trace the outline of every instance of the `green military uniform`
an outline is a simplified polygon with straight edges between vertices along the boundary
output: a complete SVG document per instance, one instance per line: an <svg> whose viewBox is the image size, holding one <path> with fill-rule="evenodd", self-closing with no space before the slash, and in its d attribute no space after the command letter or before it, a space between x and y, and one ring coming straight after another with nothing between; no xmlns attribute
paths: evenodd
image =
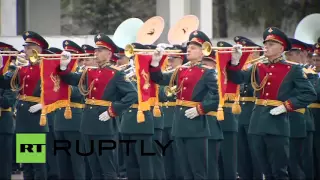
<svg viewBox="0 0 320 180"><path fill-rule="evenodd" d="M219 102L217 83L214 70L204 68L200 62L188 68L179 68L172 74L163 74L160 67L153 67L150 69L151 73L151 79L161 85L168 85L171 78L172 78L177 82L177 86L181 91L177 93L177 105L175 109L175 118L173 122L172 135L175 139L178 150L178 156L183 173L185 179L206 179L208 170L207 163L208 165L208 151L207 153L208 138L211 134L206 113L217 110ZM207 41L210 42L210 40L202 31L194 31L189 38L189 44L201 46L203 42ZM196 109L199 114L200 115L191 120L185 116L185 111L191 108Z"/></svg>
<svg viewBox="0 0 320 180"><path fill-rule="evenodd" d="M92 178L92 174L88 160L88 157L84 157L85 161L84 160L85 164L85 169L86 169L85 171L86 179L90 179ZM84 44L80 47L83 49L84 49L86 54L90 54L90 56L94 56L94 54L95 48L87 44Z"/></svg>
<svg viewBox="0 0 320 180"><path fill-rule="evenodd" d="M224 120L220 122L222 128L224 139L221 143L221 146L219 156L219 175L221 179L236 179L237 177L237 142L238 126L238 122L235 115L232 113L232 109L231 108L234 101L234 99L226 99L225 106L223 107L224 113ZM232 47L232 45L226 42L220 41L217 44L217 46L222 47Z"/></svg>
<svg viewBox="0 0 320 180"><path fill-rule="evenodd" d="M290 125L290 153L289 160L289 174L292 179L304 179L305 175L302 162L303 162L303 148L302 148L306 140L307 134L307 128L306 117L307 117L305 113L304 114L297 112L289 112L288 115L289 115ZM306 48L305 44L304 43L300 41L295 39L289 38L292 47L290 51L305 50ZM299 92L292 90L296 93L292 93L293 97L294 96L298 95Z"/></svg>
<svg viewBox="0 0 320 180"><path fill-rule="evenodd" d="M264 88L262 90L257 92L257 98L255 107L254 107L250 121L249 132L252 136L254 150L254 154L258 159L259 164L264 174L266 179L270 178L281 179L288 179L288 174L287 169L289 158L289 147L290 125L287 112L276 115L271 115L271 110L276 107L283 105L288 112L294 111L300 108L305 108L307 105L315 100L316 96L315 92L311 84L306 80L301 67L285 62L282 57L280 57L264 63L258 63L246 71L240 71L230 65L228 72L228 78L234 82L239 84L244 83L250 83L250 79L252 75L258 79L257 81L253 80L252 84L254 89ZM291 49L291 45L286 35L277 28L267 28L263 35L264 42L271 41L279 43L283 46L285 50ZM291 89L295 89L298 93L294 93ZM265 84L259 83L264 80Z"/></svg>
<svg viewBox="0 0 320 180"><path fill-rule="evenodd" d="M32 65L21 67L15 71L17 71L17 75L12 77L7 78L6 83L10 83L11 78L16 78L19 84L14 88L19 88L19 100L16 107L17 111L16 122L16 133L48 133L48 125L41 126L39 125L41 110L37 112L33 113L29 113L29 108L32 106L40 103L40 95L41 91L40 84L41 81L40 76L40 68L39 64L30 64ZM25 179L35 178L36 179L46 179L46 164L23 164L24 171L23 175ZM24 46L31 44L40 46L43 50L48 48L48 43L40 35L36 33L31 31L26 31L23 35L25 42Z"/></svg>
<svg viewBox="0 0 320 180"><path fill-rule="evenodd" d="M129 82L125 81L123 73L113 68L106 64L98 68L90 68L80 74L71 73L71 66L66 70L60 72L62 80L70 85L77 86L79 83L79 87L84 89L88 86L89 91L86 97L86 104L80 129L84 136L85 146L87 151L94 152L89 156L88 156L91 169L93 175L92 179L115 179L117 176L114 159L114 151L110 150L111 149L100 152L98 147L100 141L103 147L111 147L102 142L105 140L115 140L115 137L118 132L117 122L114 117L118 116L125 110L130 107L133 103L137 101L137 94L133 86ZM95 38L95 42L98 48L104 48L113 53L117 51L117 47L107 35L99 34ZM99 120L99 116L103 113L108 113L110 119L106 121ZM92 146L96 147L93 150Z"/></svg>
<svg viewBox="0 0 320 180"><path fill-rule="evenodd" d="M207 116L208 122L211 135L208 139L208 179L219 179L219 162L220 150L221 142L223 139L223 134L222 129L219 122L217 118L216 112L213 113ZM203 61L212 61L216 63L215 51L212 51L210 55L203 58ZM206 67L210 69L213 67Z"/></svg>
<svg viewBox="0 0 320 180"><path fill-rule="evenodd" d="M82 135L80 132L80 126L82 118L84 105L84 99L79 90L78 86L70 86L71 90L71 105L72 119L66 119L64 115L65 111L65 108L60 108L55 111L54 128L54 133L57 140L65 141L64 140L71 142L71 147L69 151L70 155L63 151L57 151L57 158L59 169L59 178L64 179L85 179L85 167L84 158L86 157L76 154L77 147L76 145L78 140L79 144L79 152L84 152L84 145ZM78 45L72 41L68 40L63 41L63 46L64 50L72 53L79 54L86 52ZM81 73L83 70L77 67L76 73ZM59 143L59 147L67 146L67 144ZM61 51L55 52L60 53Z"/></svg>
<svg viewBox="0 0 320 180"><path fill-rule="evenodd" d="M130 143L129 148L127 146L124 152L125 158L125 163L127 174L128 179L154 179L154 173L153 160L152 162L153 157L149 156L144 156L141 154L142 148L147 152L154 152L153 147L152 135L154 134L154 119L153 114L149 111L144 111L145 121L141 123L137 123L137 103L127 110L122 113L122 117L121 121L120 130L123 140L131 141L135 141L137 143ZM130 82L136 87L135 81L134 80ZM137 100L135 103L139 102ZM143 142L143 147L141 146Z"/></svg>
<svg viewBox="0 0 320 180"><path fill-rule="evenodd" d="M12 146L14 130L13 115L13 111L12 111L14 106L16 95L14 92L9 89L0 89L0 143L2 147L1 146L0 155L0 179L11 179L12 166L12 162L13 152Z"/></svg>
<svg viewBox="0 0 320 180"><path fill-rule="evenodd" d="M251 84L240 84L240 97L239 101L241 108L241 112L238 117L238 171L240 179L262 179L262 173L260 169L258 164L257 159L254 155L252 149L253 148L252 143L251 137L248 133L252 111L254 104L255 99L254 95L254 91ZM235 42L244 46L255 47L259 46L253 42L249 39L245 37L240 36L236 36L234 39Z"/></svg>
<svg viewBox="0 0 320 180"><path fill-rule="evenodd" d="M314 117L314 121L315 129L313 143L314 159L313 157L314 163L314 175L315 179L319 179L320 177L320 120L319 122L320 116L320 80L319 71L317 75L316 73L314 76L313 84L315 88L317 93L317 97L318 97L316 101L309 105L309 107L311 110ZM319 42L314 45L314 56L320 56L320 42Z"/></svg>

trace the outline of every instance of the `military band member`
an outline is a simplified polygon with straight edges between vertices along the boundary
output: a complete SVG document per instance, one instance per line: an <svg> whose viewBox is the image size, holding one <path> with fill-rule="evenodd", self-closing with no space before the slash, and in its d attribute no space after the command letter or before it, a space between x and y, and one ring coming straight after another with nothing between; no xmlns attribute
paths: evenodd
<svg viewBox="0 0 320 180"><path fill-rule="evenodd" d="M17 109L16 124L16 133L46 133L49 131L47 123L41 127L39 123L42 106L40 103L40 96L41 90L40 85L41 81L40 76L40 68L39 61L30 61L30 57L33 56L32 50L35 50L39 53L43 53L48 47L48 43L43 37L36 33L31 31L28 31L23 34L23 39L25 40L24 49L25 55L21 55L17 57L17 61L28 60L30 64L27 66L16 68L15 72L13 76L7 80L12 81L13 87L14 90L19 92L18 101L16 108ZM46 179L46 164L35 164L31 163L29 164L23 164L23 173L24 179Z"/></svg>
<svg viewBox="0 0 320 180"><path fill-rule="evenodd" d="M316 67L316 72L318 76L314 82L313 84L316 90L318 99L308 107L311 108L311 109L313 113L315 126L314 139L314 145L313 143L314 149L314 163L315 167L314 172L315 179L319 179L320 177L320 121L319 123L320 115L320 68L320 42L314 45L314 51L313 56L312 58L315 63Z"/></svg>
<svg viewBox="0 0 320 180"><path fill-rule="evenodd" d="M114 145L104 141L109 140L115 140L115 137L118 132L117 121L114 119L135 102L137 101L137 94L133 86L125 80L123 73L119 71L114 67L109 65L113 54L117 52L117 47L107 35L101 34L95 35L95 43L97 47L95 51L96 61L98 65L98 68L90 68L79 74L71 73L71 67L68 65L71 60L71 54L67 52L61 53L68 58L62 58L60 68L61 70L60 75L63 81L71 85L75 86L79 85L80 90L86 97L86 104L80 129L84 136L85 146L87 151L94 152L88 158L93 175L92 179L115 179L117 176L114 159L114 151L110 150L111 149L100 151L98 147L109 147Z"/></svg>
<svg viewBox="0 0 320 180"><path fill-rule="evenodd" d="M142 155L141 152L142 148L150 152L154 152L153 147L153 136L155 131L154 126L154 119L153 115L151 111L144 111L145 121L139 124L137 120L138 104L138 100L136 100L132 106L127 110L122 113L121 120L120 130L123 140L135 141L137 143L130 143L130 146L124 150L124 156L125 166L127 174L128 179L155 179L154 171L156 171L159 169L154 168L154 157ZM134 76L126 79L137 89L136 77ZM123 65L130 60L125 57L121 57L118 62L118 65ZM147 49L147 47L142 45L138 43L131 44L136 48L143 49ZM141 145L143 142L143 146Z"/></svg>
<svg viewBox="0 0 320 180"><path fill-rule="evenodd" d="M79 143L79 151L84 153L84 145L82 135L80 132L80 126L82 118L84 105L84 99L79 90L78 86L70 86L71 90L71 104L70 104L72 115L72 119L66 119L64 115L66 108L60 108L55 111L54 128L56 140L66 140L70 142L71 146L69 151L70 155L69 155L64 151L57 151L57 159L59 168L59 178L64 179L85 179L85 168L84 157L77 154L76 148L77 140ZM73 54L81 54L86 53L79 45L74 42L70 40L63 41L63 46L64 50ZM58 147L69 146L65 143L59 143ZM80 67L75 73L79 73Z"/></svg>
<svg viewBox="0 0 320 180"><path fill-rule="evenodd" d="M238 171L240 179L262 179L262 173L260 169L258 164L257 159L253 154L253 150L252 141L248 132L250 121L251 116L254 105L255 99L255 94L251 84L250 83L246 84L240 84L240 100L241 112L238 117ZM240 36L235 36L234 40L237 44L241 44L242 46L253 47L261 47L256 44L248 38ZM248 56L247 62L251 60L259 58L262 52L253 52ZM242 69L248 69L251 65L250 63Z"/></svg>
<svg viewBox="0 0 320 180"><path fill-rule="evenodd" d="M217 110L219 102L218 90L217 85L217 81L214 70L204 68L201 63L203 56L201 45L206 41L210 42L210 39L202 31L194 31L189 37L189 41L187 45L187 59L191 62L191 66L188 68L179 68L172 74L165 74L161 72L161 67L158 67L162 56L163 49L159 47L157 53L155 53L151 63L151 79L161 85L168 85L171 78L176 82L177 104L175 110L175 118L173 122L172 133L178 146L178 156L183 173L185 179L207 179L208 165L208 151L207 153L208 138L210 135L210 131L206 114Z"/></svg>
<svg viewBox="0 0 320 180"><path fill-rule="evenodd" d="M309 81L307 81L301 67L296 65L290 64L285 61L282 56L283 52L291 49L291 44L286 35L280 30L274 27L270 27L265 30L263 34L264 44L266 51L263 55L268 58L268 62L264 63L258 63L254 65L246 71L239 71L233 66L237 66L242 53L238 44L235 48L236 50L232 55L231 65L228 71L228 78L236 83L252 83L253 88L257 91L257 98L250 121L249 132L252 136L253 146L253 151L265 176L266 179L288 179L288 174L287 169L289 158L289 147L290 125L287 112L297 111L301 108L304 108L316 99L315 91Z"/></svg>
<svg viewBox="0 0 320 180"><path fill-rule="evenodd" d="M163 144L167 144L170 140L173 140L172 145L168 147L166 151L166 155L164 157L164 163L165 169L166 179L183 179L182 173L181 172L178 159L177 148L175 143L174 138L172 135L172 128L174 116L174 110L176 106L176 96L172 94L172 95L167 96L165 92L165 87L167 86L160 86L160 95L163 99L162 105L162 109L164 122L164 128L162 136L162 140ZM170 55L168 58L168 70L173 70L186 63L187 61L185 55ZM186 52L186 48L182 46L178 45L174 45L172 48L168 48L166 49L173 50L181 50L181 52Z"/></svg>
<svg viewBox="0 0 320 180"><path fill-rule="evenodd" d="M220 122L222 128L224 139L221 143L220 153L219 158L219 175L221 179L230 179L235 180L237 177L237 140L238 126L238 122L235 115L232 112L232 106L234 102L234 98L232 97L233 95L231 94L230 98L225 98L225 104L223 108L224 110L224 120ZM232 45L228 43L223 41L216 42L218 47L232 47ZM227 92L226 95L228 95Z"/></svg>
<svg viewBox="0 0 320 180"><path fill-rule="evenodd" d="M304 179L305 175L302 162L303 162L303 148L301 148L305 142L307 134L307 126L305 113L293 112L288 112L288 116L290 121L290 141L289 172L289 176L293 179ZM289 38L292 48L285 54L288 61L292 61L298 63L303 67L305 63L305 59L303 53L306 48L305 44L300 41L295 39ZM295 92L298 93L298 91ZM291 94L294 95L296 94Z"/></svg>
<svg viewBox="0 0 320 180"><path fill-rule="evenodd" d="M4 89L0 88L0 143L2 147L0 149L0 179L11 179L12 166L13 158L15 152L13 148L14 136L14 131L13 110L15 103L16 95L15 91L14 93L11 89ZM10 51L13 49L11 45L0 42L0 51ZM7 72L2 72L5 73Z"/></svg>
<svg viewBox="0 0 320 180"><path fill-rule="evenodd" d="M211 135L208 139L208 179L219 179L219 161L218 163L220 150L221 143L223 139L223 133L219 123L216 117L216 112L205 116L207 116L209 126ZM216 62L215 51L212 51L210 55L208 56L203 57L202 62L204 67L208 69L215 69L216 67Z"/></svg>
<svg viewBox="0 0 320 180"><path fill-rule="evenodd" d="M84 44L80 47L85 51L86 54L90 54L89 56L91 57L92 55L92 58L88 58L84 59L84 64L83 62L84 67L98 67L98 66L94 57L95 48L94 47L87 44ZM87 155L85 158L84 156L85 170L85 179L91 179L92 177L92 171L91 171Z"/></svg>

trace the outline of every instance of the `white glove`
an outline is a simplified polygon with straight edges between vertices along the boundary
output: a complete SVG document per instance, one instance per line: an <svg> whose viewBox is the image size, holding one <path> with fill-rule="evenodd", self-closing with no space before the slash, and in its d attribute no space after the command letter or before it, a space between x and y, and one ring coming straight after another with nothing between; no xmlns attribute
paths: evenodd
<svg viewBox="0 0 320 180"><path fill-rule="evenodd" d="M99 115L99 120L102 121L106 121L110 119L110 117L108 111L107 111L103 112L103 113Z"/></svg>
<svg viewBox="0 0 320 180"><path fill-rule="evenodd" d="M277 115L287 112L287 111L284 105L279 105L281 106L276 107L271 110L270 109L270 114L273 115Z"/></svg>
<svg viewBox="0 0 320 180"><path fill-rule="evenodd" d="M158 67L161 60L164 52L164 48L162 47L157 47L155 50L154 54L152 56L151 66L154 67Z"/></svg>
<svg viewBox="0 0 320 180"><path fill-rule="evenodd" d="M199 116L199 114L196 107L192 108L191 108L185 111L185 115L187 118L192 119L198 116Z"/></svg>
<svg viewBox="0 0 320 180"><path fill-rule="evenodd" d="M26 54L24 53L22 53L17 56L15 64L18 66L25 66L29 65L29 62L26 58Z"/></svg>
<svg viewBox="0 0 320 180"><path fill-rule="evenodd" d="M69 63L70 63L71 59L71 53L66 51L63 51L61 54L60 65L60 69L62 70L66 70Z"/></svg>
<svg viewBox="0 0 320 180"><path fill-rule="evenodd" d="M238 44L236 45L234 45L233 48L234 52L233 50L232 55L231 64L234 65L238 65L241 57L242 55L242 49L241 51L242 45Z"/></svg>
<svg viewBox="0 0 320 180"><path fill-rule="evenodd" d="M35 113L42 109L42 105L41 104L37 104L35 105L34 105L29 108L29 112L31 113Z"/></svg>

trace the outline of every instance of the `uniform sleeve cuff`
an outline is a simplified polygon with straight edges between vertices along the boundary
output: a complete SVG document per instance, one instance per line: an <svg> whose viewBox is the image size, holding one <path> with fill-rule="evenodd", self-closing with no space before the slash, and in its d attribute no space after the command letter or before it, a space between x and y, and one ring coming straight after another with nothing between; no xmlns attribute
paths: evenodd
<svg viewBox="0 0 320 180"><path fill-rule="evenodd" d="M288 100L284 102L284 105L287 111L287 112L291 112L294 111L294 108L290 100Z"/></svg>
<svg viewBox="0 0 320 180"><path fill-rule="evenodd" d="M109 116L112 117L116 117L117 115L114 110L112 106L111 105L108 109Z"/></svg>
<svg viewBox="0 0 320 180"><path fill-rule="evenodd" d="M202 104L201 103L197 105L196 108L200 116L201 115L205 115L205 114Z"/></svg>
<svg viewBox="0 0 320 180"><path fill-rule="evenodd" d="M150 66L150 72L157 72L161 71L161 67L160 66L156 67L154 67Z"/></svg>

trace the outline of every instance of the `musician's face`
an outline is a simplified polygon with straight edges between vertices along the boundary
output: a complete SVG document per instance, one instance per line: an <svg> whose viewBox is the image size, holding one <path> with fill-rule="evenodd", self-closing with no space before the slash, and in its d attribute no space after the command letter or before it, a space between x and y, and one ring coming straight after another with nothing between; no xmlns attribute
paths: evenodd
<svg viewBox="0 0 320 180"><path fill-rule="evenodd" d="M172 68L176 68L177 66L182 65L182 59L179 57L170 57L168 62L168 66Z"/></svg>
<svg viewBox="0 0 320 180"><path fill-rule="evenodd" d="M96 62L94 58L86 58L88 59L84 59L84 61L83 65L86 66L96 66Z"/></svg>
<svg viewBox="0 0 320 180"><path fill-rule="evenodd" d="M188 52L187 58L189 61L200 60L201 60L203 56L202 49L200 46L193 44L189 44L187 50L187 54Z"/></svg>
<svg viewBox="0 0 320 180"><path fill-rule="evenodd" d="M24 53L26 54L26 58L29 59L32 55L33 57L33 53L32 50L36 50L38 53L42 53L42 48L40 46L36 45L28 45L24 46Z"/></svg>
<svg viewBox="0 0 320 180"><path fill-rule="evenodd" d="M122 56L121 58L117 60L116 64L118 65L116 66L119 66L129 63L129 58L125 56Z"/></svg>
<svg viewBox="0 0 320 180"><path fill-rule="evenodd" d="M112 56L112 52L109 50L105 48L98 48L96 49L95 50L96 61L99 65L100 63L109 62Z"/></svg>
<svg viewBox="0 0 320 180"><path fill-rule="evenodd" d="M292 61L298 63L302 63L301 60L302 59L301 56L300 50L292 50L290 51L289 51L285 53L287 60Z"/></svg>
<svg viewBox="0 0 320 180"><path fill-rule="evenodd" d="M264 45L266 52L263 54L268 58L276 58L280 56L283 52L284 51L284 47L279 43L272 41L268 41L264 43Z"/></svg>
<svg viewBox="0 0 320 180"><path fill-rule="evenodd" d="M319 72L320 72L320 56L313 56L312 59L313 60L316 67L316 71Z"/></svg>

